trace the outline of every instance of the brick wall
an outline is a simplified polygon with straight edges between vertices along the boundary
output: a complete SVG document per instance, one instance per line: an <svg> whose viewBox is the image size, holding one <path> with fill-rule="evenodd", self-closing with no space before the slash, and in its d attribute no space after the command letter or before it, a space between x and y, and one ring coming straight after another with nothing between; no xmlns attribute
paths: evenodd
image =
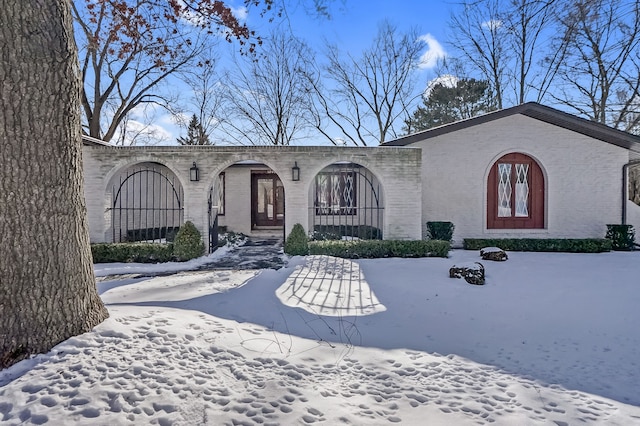
<svg viewBox="0 0 640 426"><path fill-rule="evenodd" d="M235 169L227 169L233 164L245 161L253 161L263 163L277 173L284 185L286 202L285 232L288 234L295 223L301 223L307 230L309 226L309 204L312 200L311 189L315 175L325 167L334 163L346 161L359 164L369 169L381 183L385 208L383 236L387 239L419 239L421 235L421 157L419 149L390 147L366 148L325 146L313 147L144 147L84 146L83 155L84 159L85 191L92 242L111 241L110 209L112 184L127 167L144 162L157 162L169 168L178 179L184 190L184 218L193 222L206 239L208 217L207 206L209 191L220 172L236 173ZM237 179L228 179L226 190L226 214L221 223L242 232L250 230L250 205L242 205L242 199L249 196L250 186L250 175L238 169ZM189 169L195 160L200 171L200 181L189 182ZM291 169L295 161L301 169L301 180L296 182L291 181Z"/></svg>
<svg viewBox="0 0 640 426"><path fill-rule="evenodd" d="M513 115L411 144L422 149L423 187L422 224L434 220L452 221L455 225L454 241L459 245L464 238L510 238L514 237L569 238L604 237L607 223L619 223L621 219L622 166L630 160L627 150L602 141L521 115ZM503 230L487 229L487 178L490 168L497 159L510 152L521 152L537 160L545 176L546 191L545 210L545 230Z"/></svg>

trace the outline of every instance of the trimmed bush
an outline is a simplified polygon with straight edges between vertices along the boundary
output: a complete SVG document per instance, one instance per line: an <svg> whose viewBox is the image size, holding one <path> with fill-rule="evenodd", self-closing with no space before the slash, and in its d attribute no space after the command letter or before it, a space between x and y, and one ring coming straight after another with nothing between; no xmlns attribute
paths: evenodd
<svg viewBox="0 0 640 426"><path fill-rule="evenodd" d="M284 248L284 252L289 255L294 256L298 255L303 256L308 254L309 250L308 242L308 238L304 229L300 223L295 224L285 242Z"/></svg>
<svg viewBox="0 0 640 426"><path fill-rule="evenodd" d="M94 263L126 262L153 263L166 262L172 260L173 252L173 244L145 243L102 243L91 245L92 254Z"/></svg>
<svg viewBox="0 0 640 426"><path fill-rule="evenodd" d="M633 226L631 225L608 224L607 229L606 238L611 240L611 245L613 250L622 251L628 251L633 249L635 244L635 232Z"/></svg>
<svg viewBox="0 0 640 426"><path fill-rule="evenodd" d="M204 252L204 244L202 240L201 235L191 221L186 221L180 228L180 229L176 235L173 245L173 254L177 261L185 261L202 256Z"/></svg>
<svg viewBox="0 0 640 426"><path fill-rule="evenodd" d="M350 259L373 258L401 257L406 258L429 257L447 257L451 245L447 241L433 240L424 241L420 240L403 241L395 240L370 240L342 241L328 240L326 241L317 241L309 243L309 254L318 255L325 255Z"/></svg>
<svg viewBox="0 0 640 426"><path fill-rule="evenodd" d="M128 230L126 234L126 241L131 242L143 241L156 240L166 239L167 242L171 242L174 240L175 236L179 229L179 227L161 227L157 228L153 228L133 229Z"/></svg>
<svg viewBox="0 0 640 426"><path fill-rule="evenodd" d="M455 226L452 222L444 221L430 221L426 222L427 228L427 233L429 238L433 240L441 240L451 242L453 235Z"/></svg>
<svg viewBox="0 0 640 426"><path fill-rule="evenodd" d="M369 225L316 225L312 234L312 240L339 240L343 237L356 237L360 239L382 239L382 233L380 229Z"/></svg>
<svg viewBox="0 0 640 426"><path fill-rule="evenodd" d="M522 239L464 239L464 248L470 250L478 250L487 247L498 247L506 251L556 252L591 253L607 252L611 250L611 241L607 239L540 239L524 238Z"/></svg>

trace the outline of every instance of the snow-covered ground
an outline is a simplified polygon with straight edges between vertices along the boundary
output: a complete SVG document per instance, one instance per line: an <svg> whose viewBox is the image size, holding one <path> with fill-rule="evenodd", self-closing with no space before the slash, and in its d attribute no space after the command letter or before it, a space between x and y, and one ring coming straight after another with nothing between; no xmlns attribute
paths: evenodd
<svg viewBox="0 0 640 426"><path fill-rule="evenodd" d="M487 285L477 287L447 276L451 265L478 260L478 252L455 250L449 259L395 259L351 261L324 257L294 258L281 270L188 272L170 276L100 281L98 288L112 316L89 333L65 341L48 353L20 363L0 373L0 424L102 425L139 424L180 425L291 424L376 425L400 422L411 425L464 425L492 423L502 425L640 424L640 252L593 254L510 253L508 262L485 262ZM156 273L173 266L159 264L151 267ZM96 268L121 273L114 264Z"/></svg>

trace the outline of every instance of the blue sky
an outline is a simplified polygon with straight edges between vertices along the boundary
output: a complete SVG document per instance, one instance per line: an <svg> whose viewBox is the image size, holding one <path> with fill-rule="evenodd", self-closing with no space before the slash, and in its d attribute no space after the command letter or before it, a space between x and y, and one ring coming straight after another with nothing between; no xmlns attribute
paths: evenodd
<svg viewBox="0 0 640 426"><path fill-rule="evenodd" d="M446 26L451 8L449 3L442 1L438 2L421 0L334 0L331 10L332 16L329 20L312 16L306 13L302 6L293 9L291 15L291 25L296 34L304 38L310 43L319 42L326 37L337 43L343 48L356 53L369 46L370 42L376 35L378 24L385 19L396 25L401 31L416 27L421 34L430 34L437 40L444 42L446 35Z"/></svg>
<svg viewBox="0 0 640 426"><path fill-rule="evenodd" d="M306 42L321 55L323 50L325 40L337 44L341 51L359 57L362 51L370 47L378 31L379 24L386 20L397 27L400 34L413 29L427 41L425 51L430 53L432 59L446 53L447 47L446 42L447 24L453 4L447 1L407 0L330 0L330 7L331 18L318 17L308 11L311 0L290 0L287 12L287 20L283 19L283 23L290 26L292 32ZM174 144L176 136L180 136L186 132L176 126L170 116L161 114L153 126L167 139L163 143ZM271 23L265 18L259 16L256 9L250 10L248 14L240 9L236 16L246 19L247 25L259 35L266 35L275 23ZM428 82L436 76L434 70L427 66L419 72L417 77L419 91L425 89ZM309 143L322 144L328 143L323 138ZM231 48L238 49L235 43Z"/></svg>

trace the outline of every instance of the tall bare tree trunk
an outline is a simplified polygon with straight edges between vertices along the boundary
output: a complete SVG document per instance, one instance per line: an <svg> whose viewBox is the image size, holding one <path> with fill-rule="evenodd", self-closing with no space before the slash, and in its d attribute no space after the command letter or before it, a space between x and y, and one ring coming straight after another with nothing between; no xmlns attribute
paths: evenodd
<svg viewBox="0 0 640 426"><path fill-rule="evenodd" d="M83 192L80 115L80 83L76 49L73 36L69 0L3 0L0 5L0 163L0 368L4 368L32 354L46 352L58 343L72 336L88 331L107 317L108 313L98 296L93 273Z"/></svg>

